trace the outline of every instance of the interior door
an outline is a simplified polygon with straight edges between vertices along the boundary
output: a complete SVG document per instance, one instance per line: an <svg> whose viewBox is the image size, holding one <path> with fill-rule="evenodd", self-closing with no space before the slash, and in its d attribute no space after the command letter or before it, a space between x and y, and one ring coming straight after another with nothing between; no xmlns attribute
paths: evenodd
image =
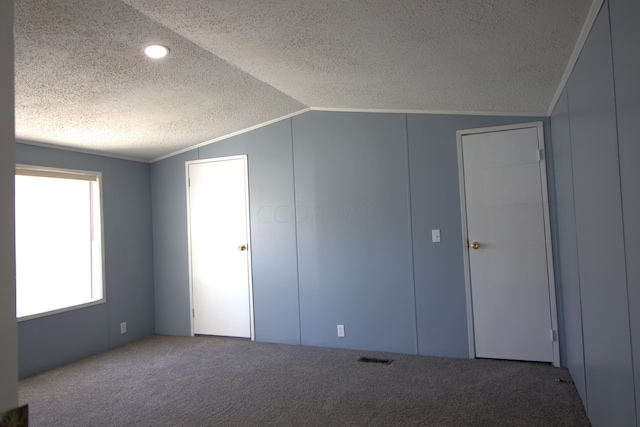
<svg viewBox="0 0 640 427"><path fill-rule="evenodd" d="M192 296L193 334L199 334L253 338L252 304L248 210L248 190L246 157L242 156L187 163L190 253Z"/></svg>
<svg viewBox="0 0 640 427"><path fill-rule="evenodd" d="M540 124L522 128L459 134L459 148L462 160L463 210L466 215L466 227L468 243L467 264L471 305L473 338L476 357L550 362L554 361L554 329L552 315L550 260L546 206L546 182L542 160L542 128Z"/></svg>

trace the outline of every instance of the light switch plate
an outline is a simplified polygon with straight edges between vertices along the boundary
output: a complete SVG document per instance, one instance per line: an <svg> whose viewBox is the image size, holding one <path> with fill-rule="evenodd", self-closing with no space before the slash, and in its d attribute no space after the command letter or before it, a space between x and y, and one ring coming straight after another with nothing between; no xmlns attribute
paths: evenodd
<svg viewBox="0 0 640 427"><path fill-rule="evenodd" d="M440 242L441 240L440 229L433 229L432 232L432 242Z"/></svg>

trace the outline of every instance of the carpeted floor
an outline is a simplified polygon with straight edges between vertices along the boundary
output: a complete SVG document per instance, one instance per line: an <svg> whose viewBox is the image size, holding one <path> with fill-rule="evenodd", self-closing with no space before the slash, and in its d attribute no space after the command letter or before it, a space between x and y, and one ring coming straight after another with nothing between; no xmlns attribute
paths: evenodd
<svg viewBox="0 0 640 427"><path fill-rule="evenodd" d="M21 381L19 385L20 404L29 404L30 425L34 427L74 426L409 426L589 426L588 421L574 385L565 381L570 379L567 370L545 364L488 360L467 360L250 342L246 340L214 337L178 337L154 336ZM394 360L391 364L358 362L361 356Z"/></svg>

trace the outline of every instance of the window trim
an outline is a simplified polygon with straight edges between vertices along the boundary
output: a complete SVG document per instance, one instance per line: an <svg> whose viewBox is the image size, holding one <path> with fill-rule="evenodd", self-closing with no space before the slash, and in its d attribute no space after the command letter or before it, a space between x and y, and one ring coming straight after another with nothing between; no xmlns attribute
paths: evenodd
<svg viewBox="0 0 640 427"><path fill-rule="evenodd" d="M104 211L102 177L102 172L51 167L47 167L23 164L16 164L15 171L15 175L73 179L88 181L95 181L98 187L99 207L99 224L101 237L100 242L101 282L102 298L92 301L62 308L15 318L20 322L67 312L106 303L106 274L104 234ZM92 196L92 213L94 208Z"/></svg>

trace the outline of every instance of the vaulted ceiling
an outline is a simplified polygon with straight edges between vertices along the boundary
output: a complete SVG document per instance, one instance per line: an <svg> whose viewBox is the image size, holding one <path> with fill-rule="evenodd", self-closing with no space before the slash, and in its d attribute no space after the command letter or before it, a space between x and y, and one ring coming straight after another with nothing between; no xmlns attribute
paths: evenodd
<svg viewBox="0 0 640 427"><path fill-rule="evenodd" d="M15 0L16 138L147 161L312 108L337 110L438 112L484 114L547 115L595 0L271 0ZM144 57L141 50L152 42L170 47L170 55L158 61Z"/></svg>

